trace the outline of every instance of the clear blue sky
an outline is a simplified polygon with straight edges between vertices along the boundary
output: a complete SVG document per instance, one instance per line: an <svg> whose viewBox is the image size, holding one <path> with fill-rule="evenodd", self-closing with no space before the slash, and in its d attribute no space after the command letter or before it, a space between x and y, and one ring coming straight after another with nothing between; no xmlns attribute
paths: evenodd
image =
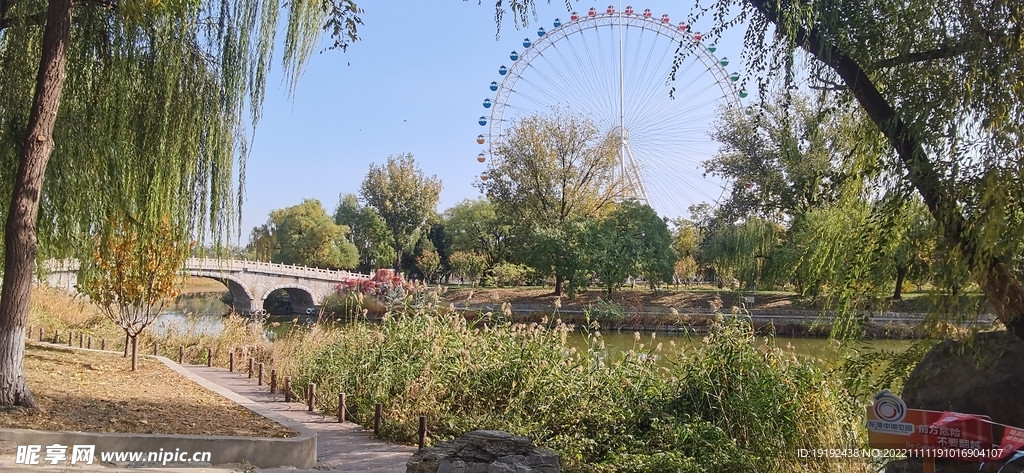
<svg viewBox="0 0 1024 473"><path fill-rule="evenodd" d="M300 80L293 100L289 100L279 75L271 78L261 123L257 128L247 166L241 242L246 244L251 227L264 223L271 210L298 204L304 198L318 198L332 214L340 193L356 193L371 163L383 163L388 155L411 152L424 172L443 180L439 211L480 193L471 185L486 167L475 160L483 147L475 142L476 135L487 131L476 122L481 115L490 115L480 103L495 94L488 89L489 82L502 80L497 67L510 64L509 51L522 51L522 38L535 38L538 25L550 29L555 18L567 22L570 16L562 2L538 3L537 16L525 30L517 30L507 15L497 40L493 2L391 0L383 2L362 2L364 26L360 28L361 41L352 45L347 52L331 51L313 55ZM668 12L674 24L689 14L689 2L654 1L633 5L637 12L649 7L657 17ZM743 33L738 28L720 41L718 55L737 59L727 70L740 71L738 43ZM575 2L574 7L583 15L592 5L603 11L609 4Z"/></svg>

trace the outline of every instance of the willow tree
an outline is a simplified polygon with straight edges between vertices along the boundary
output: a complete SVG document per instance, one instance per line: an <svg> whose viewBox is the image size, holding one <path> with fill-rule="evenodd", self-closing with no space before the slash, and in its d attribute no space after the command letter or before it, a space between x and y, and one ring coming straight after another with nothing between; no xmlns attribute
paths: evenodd
<svg viewBox="0 0 1024 473"><path fill-rule="evenodd" d="M1019 143L1024 136L1024 36L1021 32L1024 15L1024 3L1007 0L952 0L939 6L934 0L818 0L796 1L762 0L697 0L688 24L712 23L704 32L705 41L714 42L731 28L746 27L744 59L757 78L764 98L768 80L781 80L793 87L798 77L812 77L813 86L835 88L845 100L858 102L891 148L893 158L880 162L922 197L952 255L960 254L1002 322L1019 337L1024 338L1024 287L1008 266L1007 240L1017 247L1024 233L1024 182L1020 178L1024 161ZM497 19L500 23L505 6L511 9L517 22L528 21L533 0L497 0ZM801 75L797 68L807 64L810 70Z"/></svg>
<svg viewBox="0 0 1024 473"><path fill-rule="evenodd" d="M259 117L279 24L284 19L284 50L281 63L291 87L308 57L318 46L322 29L332 36L327 47L343 49L355 39L360 12L352 0L317 0L293 2L274 0L173 0L138 2L111 0L0 0L0 177L0 211L5 220L3 287L0 297L0 405L36 405L23 377L24 333L32 275L37 258L60 255L77 256L107 216L154 223L165 215L189 229L181 233L225 238L241 201L247 141Z"/></svg>

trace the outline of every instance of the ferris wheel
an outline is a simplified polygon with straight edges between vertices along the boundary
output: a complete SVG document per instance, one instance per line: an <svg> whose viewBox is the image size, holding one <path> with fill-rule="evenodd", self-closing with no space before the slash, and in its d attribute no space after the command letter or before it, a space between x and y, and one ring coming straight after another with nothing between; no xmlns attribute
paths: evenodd
<svg viewBox="0 0 1024 473"><path fill-rule="evenodd" d="M703 36L682 22L673 24L668 14L657 16L649 9L635 11L631 5L620 12L610 5L604 12L592 7L584 16L573 12L568 22L554 20L552 29L538 28L536 36L523 39L521 50L509 53L511 64L498 67L499 78L488 86L493 95L482 101L486 113L477 120L487 131L477 136L477 143L486 146L476 159L483 164L495 154L510 126L519 119L561 107L590 118L602 131L616 135L619 145L616 174L627 183L632 197L651 206L663 217L689 216L688 206L704 202L714 204L724 193L726 182L704 173L702 162L713 157L719 146L710 136L711 129L723 106L738 107L747 92L738 88L740 74L727 72L728 57L715 57L716 46L702 44ZM486 170L479 178L488 179Z"/></svg>

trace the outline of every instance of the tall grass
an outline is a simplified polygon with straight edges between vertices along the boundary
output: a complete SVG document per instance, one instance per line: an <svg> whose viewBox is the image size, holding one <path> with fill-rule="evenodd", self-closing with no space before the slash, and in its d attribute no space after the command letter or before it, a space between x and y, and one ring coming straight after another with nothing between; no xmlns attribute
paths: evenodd
<svg viewBox="0 0 1024 473"><path fill-rule="evenodd" d="M503 322L504 317L485 314L473 322L432 300L385 315L379 323L319 324L296 328L273 342L266 341L262 325L235 317L224 318L224 331L212 334L198 326L199 319L161 331L145 342L159 341L165 355L176 358L178 346L186 346L186 362L205 363L205 348L212 347L215 366L226 366L229 351L236 352L236 369L242 369L250 356L291 377L296 388L316 382L320 409L334 414L339 393L346 392L349 417L370 426L376 402L384 405L383 437L395 441L413 443L420 415L427 416L430 442L437 443L477 429L499 429L528 437L540 445L560 453L565 471L624 472L870 472L867 462L797 456L800 449L846 448L864 445L859 424L863 410L843 389L839 378L756 336L749 321L730 316L713 318L705 342L693 348L668 349L658 337L636 337L632 351L609 356L600 333L587 326L587 343L578 349L566 341L574 327L553 320L527 324ZM34 292L31 325L101 332L116 328L86 303L71 306L66 296Z"/></svg>
<svg viewBox="0 0 1024 473"><path fill-rule="evenodd" d="M565 342L571 327L560 324L472 324L450 311L427 312L409 315L387 315L380 324L354 324L338 330L316 329L274 348L291 361L287 369L299 387L315 382L325 410L335 412L338 392L347 393L349 414L364 424L370 423L375 403L383 403L386 420L381 435L393 440L411 442L415 435L418 415L426 415L432 441L443 441L475 429L499 429L522 435L561 454L566 471L679 471L683 472L866 471L866 465L824 460L808 465L797 454L799 448L837 448L858 446L858 408L824 372L777 348L763 348L746 323L726 318L714 324L704 345L673 355L657 341L637 338L633 349L619 356L607 356L599 333L590 333L586 347L578 350Z"/></svg>

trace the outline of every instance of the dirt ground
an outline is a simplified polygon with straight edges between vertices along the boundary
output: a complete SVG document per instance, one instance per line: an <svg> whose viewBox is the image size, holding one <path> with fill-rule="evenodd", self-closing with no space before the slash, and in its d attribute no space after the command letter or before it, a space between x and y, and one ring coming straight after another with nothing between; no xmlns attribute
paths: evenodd
<svg viewBox="0 0 1024 473"><path fill-rule="evenodd" d="M243 436L260 437L294 437L296 432L268 420L222 397L203 388L151 358L139 357L140 370L134 373L130 372L130 360L121 357L119 353L80 352L52 345L32 342L26 348L25 373L29 387L42 409L38 412L17 408L0 409L0 427L41 430L64 431Z"/></svg>

